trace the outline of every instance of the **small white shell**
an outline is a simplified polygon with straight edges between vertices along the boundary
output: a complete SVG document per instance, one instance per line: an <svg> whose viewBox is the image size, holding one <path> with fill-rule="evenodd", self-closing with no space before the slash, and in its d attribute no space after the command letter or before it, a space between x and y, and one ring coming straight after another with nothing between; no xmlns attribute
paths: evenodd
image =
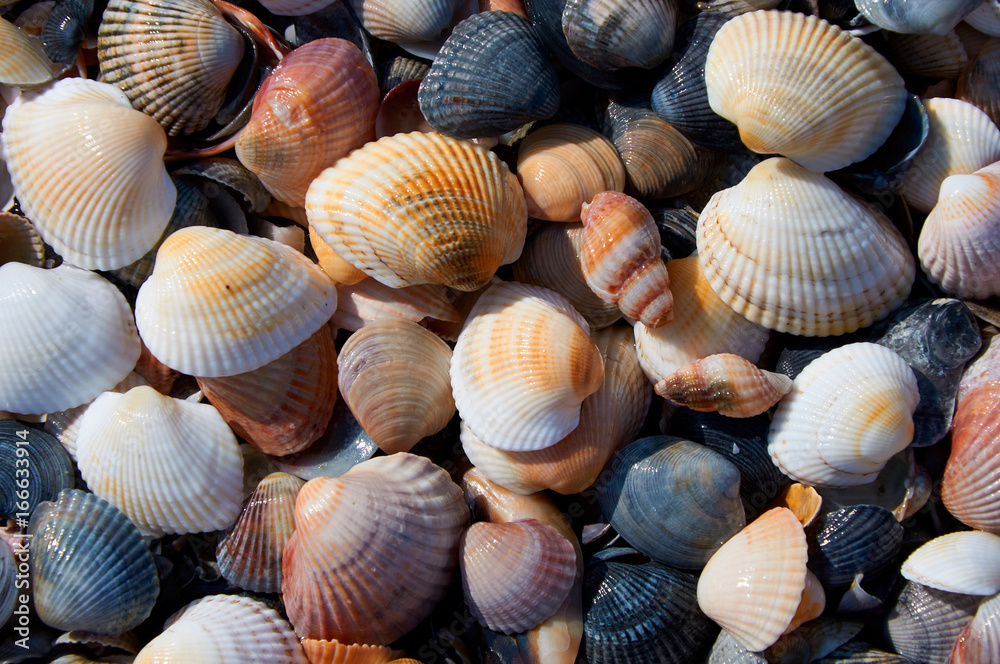
<svg viewBox="0 0 1000 664"><path fill-rule="evenodd" d="M992 595L1000 591L1000 536L980 531L962 531L944 535L927 542L911 554L902 566L901 573L905 578L920 584L948 592L970 595Z"/></svg>

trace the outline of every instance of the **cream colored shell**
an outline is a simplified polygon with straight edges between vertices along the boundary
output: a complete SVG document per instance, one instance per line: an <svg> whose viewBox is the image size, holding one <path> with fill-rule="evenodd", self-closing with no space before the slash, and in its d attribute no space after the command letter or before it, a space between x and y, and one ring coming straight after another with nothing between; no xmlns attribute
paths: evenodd
<svg viewBox="0 0 1000 664"><path fill-rule="evenodd" d="M927 542L914 551L903 564L900 574L905 578L929 587L952 593L985 596L993 595L1000 591L1000 535L980 531L961 531L946 534Z"/></svg>
<svg viewBox="0 0 1000 664"><path fill-rule="evenodd" d="M40 42L6 19L0 18L0 83L17 87L29 87L43 84L51 80L57 69L45 54Z"/></svg>

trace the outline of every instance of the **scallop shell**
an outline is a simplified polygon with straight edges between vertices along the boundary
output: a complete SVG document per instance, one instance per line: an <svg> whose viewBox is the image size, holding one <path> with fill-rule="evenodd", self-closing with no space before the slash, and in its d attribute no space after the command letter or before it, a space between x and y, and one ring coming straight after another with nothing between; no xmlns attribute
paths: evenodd
<svg viewBox="0 0 1000 664"><path fill-rule="evenodd" d="M906 93L901 76L880 54L863 42L819 18L796 13L767 10L744 14L726 23L717 34L709 50L704 72L711 109L739 127L741 139L751 150L762 154L779 153L816 172L836 170L870 156L888 137L904 112Z"/></svg>
<svg viewBox="0 0 1000 664"><path fill-rule="evenodd" d="M324 324L315 334L278 359L252 371L222 378L198 378L198 385L210 403L215 406L234 432L265 453L279 456L301 451L321 437L332 416L337 396L337 358L334 332Z"/></svg>
<svg viewBox="0 0 1000 664"><path fill-rule="evenodd" d="M732 417L752 417L765 412L792 389L792 380L783 374L764 371L739 356L731 354L719 354L710 356L682 368L658 383L655 387L657 394L676 403L700 411L715 412Z"/></svg>
<svg viewBox="0 0 1000 664"><path fill-rule="evenodd" d="M169 619L162 633L149 642L136 656L133 664L166 664L171 661L192 664L310 664L290 626L277 612L258 600L232 595L213 595L192 602Z"/></svg>
<svg viewBox="0 0 1000 664"><path fill-rule="evenodd" d="M177 193L161 161L166 148L166 136L158 124L146 115L132 108L126 96L112 85L78 78L59 80L41 92L23 94L7 108L3 121L3 139L8 169L22 210L35 224L43 239L65 260L86 269L118 269L141 258L159 240L172 214Z"/></svg>
<svg viewBox="0 0 1000 664"><path fill-rule="evenodd" d="M9 262L21 262L37 267L42 267L45 253L44 243L32 224L24 217L3 211L0 215L0 265Z"/></svg>
<svg viewBox="0 0 1000 664"><path fill-rule="evenodd" d="M552 221L580 221L581 205L590 202L597 194L606 191L623 191L625 184L625 169L612 143L598 132L582 126L569 124L553 124L534 131L523 140L518 150L517 171L527 203L527 216Z"/></svg>
<svg viewBox="0 0 1000 664"><path fill-rule="evenodd" d="M130 371L139 357L140 343L127 301L114 286L96 274L65 265L48 271L17 262L0 266L0 360L0 409L17 413L44 413L66 410L90 401L122 380Z"/></svg>
<svg viewBox="0 0 1000 664"><path fill-rule="evenodd" d="M0 420L0 511L0 517L18 517L24 519L43 501L54 500L62 490L74 487L74 470L72 461L56 440L49 434L14 420Z"/></svg>
<svg viewBox="0 0 1000 664"><path fill-rule="evenodd" d="M564 298L546 289L512 282L494 285L482 295L472 310L456 345L451 364L452 389L459 414L475 435L488 445L509 451L532 451L554 445L578 426L582 401L600 387L604 373L601 353L589 336L589 326Z"/></svg>
<svg viewBox="0 0 1000 664"><path fill-rule="evenodd" d="M190 134L205 128L218 113L225 101L227 88L243 57L245 45L241 33L226 21L218 8L208 0L110 0L103 14L98 35L98 56L102 81L116 85L126 94L134 107L152 117L172 136Z"/></svg>
<svg viewBox="0 0 1000 664"><path fill-rule="evenodd" d="M346 643L388 644L406 633L427 616L447 589L457 558L458 540L468 517L461 490L450 481L448 474L425 458L401 453L362 462L340 477L311 479L301 490L294 509L296 530L284 551L282 591L287 613L301 638L336 639Z"/></svg>
<svg viewBox="0 0 1000 664"><path fill-rule="evenodd" d="M46 55L40 42L6 19L0 19L0 80L3 84L21 88L41 85L51 80L56 72L56 69Z"/></svg>
<svg viewBox="0 0 1000 664"><path fill-rule="evenodd" d="M283 550L294 530L294 508L296 496L305 482L289 474L279 472L270 474L259 483L236 522L219 540L216 551L219 570L223 577L235 586L258 593L278 593L281 588L281 560Z"/></svg>
<svg viewBox="0 0 1000 664"><path fill-rule="evenodd" d="M874 323L899 307L908 295L916 273L913 258L903 238L886 216L855 200L829 180L784 158L773 158L756 165L739 185L715 194L700 215L697 230L699 261L714 291L739 314L770 329L808 336L840 335Z"/></svg>
<svg viewBox="0 0 1000 664"><path fill-rule="evenodd" d="M981 4L982 0L854 0L858 11L874 24L891 32L906 33L927 33L944 34L953 29L966 16Z"/></svg>
<svg viewBox="0 0 1000 664"><path fill-rule="evenodd" d="M1000 441L1000 382L992 381L984 384L967 393L959 402L952 425L951 450L941 483L941 498L948 511L963 523L973 528L1000 534L1000 455L996 451Z"/></svg>
<svg viewBox="0 0 1000 664"><path fill-rule="evenodd" d="M95 495L75 490L61 492L56 503L42 503L32 518L29 533L32 538L31 572L34 607L43 623L61 630L81 630L104 634L118 634L135 628L150 615L160 589L155 563L138 530L121 511Z"/></svg>
<svg viewBox="0 0 1000 664"><path fill-rule="evenodd" d="M772 459L786 475L797 481L819 487L842 487L872 482L889 459L909 445L913 436L913 413L919 399L916 379L910 367L894 352L880 345L868 343L852 343L826 353L806 367L795 380L791 393L778 405L769 434L768 446Z"/></svg>
<svg viewBox="0 0 1000 664"><path fill-rule="evenodd" d="M953 593L982 596L997 594L1000 589L1000 536L980 531L964 531L946 534L927 542L911 554L903 564L901 571L903 577L926 586Z"/></svg>
<svg viewBox="0 0 1000 664"><path fill-rule="evenodd" d="M673 48L678 13L676 0L568 0L563 11L562 25L568 46L576 56L585 62L600 69L616 69L626 67L654 68L668 58Z"/></svg>
<svg viewBox="0 0 1000 664"><path fill-rule="evenodd" d="M353 44L342 39L319 39L299 47L286 56L263 82L254 100L252 117L240 133L235 146L239 160L257 175L275 198L294 206L303 206L309 185L327 167L374 138L375 119L379 101L377 77L360 50Z"/></svg>
<svg viewBox="0 0 1000 664"><path fill-rule="evenodd" d="M904 179L901 190L908 204L919 212L929 212L937 202L940 186L947 177L957 174L969 174L1000 160L1000 131L985 113L969 103L954 99L933 98L923 100L928 117L930 128L927 140L918 153Z"/></svg>
<svg viewBox="0 0 1000 664"><path fill-rule="evenodd" d="M78 465L83 478L94 493L119 508L146 534L210 532L230 527L240 514L242 499L242 459L235 437L213 406L165 397L148 386L139 386L125 394L105 393L96 400L82 417L77 443Z"/></svg>
<svg viewBox="0 0 1000 664"><path fill-rule="evenodd" d="M1000 39L991 38L984 44L979 52L966 67L958 79L955 95L956 99L971 103L985 112L995 124L1000 120L1000 96L997 91L997 86L1000 79Z"/></svg>
<svg viewBox="0 0 1000 664"><path fill-rule="evenodd" d="M917 583L907 582L886 619L885 630L889 643L895 651L913 661L926 662L934 664L945 664L956 638L972 619L982 598L952 593L926 587Z"/></svg>
<svg viewBox="0 0 1000 664"><path fill-rule="evenodd" d="M391 0L347 0L363 27L374 36L384 40L399 43L405 43L437 40L444 36L451 23L452 17L461 5L463 0L412 0L401 5Z"/></svg>
<svg viewBox="0 0 1000 664"><path fill-rule="evenodd" d="M979 607L974 618L964 629L956 640L948 664L977 664L995 659L1000 650L1000 631L998 631L998 617L1000 617L1000 594L984 601Z"/></svg>
<svg viewBox="0 0 1000 664"><path fill-rule="evenodd" d="M376 444L386 453L407 452L422 439L443 429L455 413L449 371L453 352L441 339L416 323L398 318L381 318L367 324L351 336L342 348L338 360L340 390L358 421Z"/></svg>
<svg viewBox="0 0 1000 664"><path fill-rule="evenodd" d="M141 286L136 303L136 321L146 346L161 362L183 373L203 377L231 376L251 371L280 358L314 334L330 318L336 307L336 288L321 270L297 251L273 241L238 235L227 230L193 227L176 232L165 241L158 252L154 274Z"/></svg>
<svg viewBox="0 0 1000 664"><path fill-rule="evenodd" d="M706 615L719 624L749 650L760 651L773 644L787 629L801 601L807 578L807 545L804 531L794 514L785 508L775 508L760 516L723 545L709 560L698 581L698 605Z"/></svg>
<svg viewBox="0 0 1000 664"><path fill-rule="evenodd" d="M389 647L351 644L351 645L341 643L335 640L302 639L301 644L310 664L386 664L392 660L394 651Z"/></svg>
<svg viewBox="0 0 1000 664"><path fill-rule="evenodd" d="M953 31L943 35L927 34L908 35L892 33L886 33L893 63L901 73L940 79L948 79L955 80L966 66L969 59L959 37Z"/></svg>
<svg viewBox="0 0 1000 664"><path fill-rule="evenodd" d="M465 319L452 303L454 294L444 286L433 284L426 284L401 288L390 288L373 279L366 278L354 285L337 285L338 307L330 323L338 329L355 331L380 318L396 318L419 323L427 318L459 324Z"/></svg>
<svg viewBox="0 0 1000 664"><path fill-rule="evenodd" d="M307 195L306 208L309 222L343 259L386 285L397 288L425 283L440 283L466 292L485 287L499 266L513 261L519 256L526 232L526 215L522 190L504 164L493 154L473 144L439 135L416 132L383 138L364 146L325 171L313 182Z"/></svg>

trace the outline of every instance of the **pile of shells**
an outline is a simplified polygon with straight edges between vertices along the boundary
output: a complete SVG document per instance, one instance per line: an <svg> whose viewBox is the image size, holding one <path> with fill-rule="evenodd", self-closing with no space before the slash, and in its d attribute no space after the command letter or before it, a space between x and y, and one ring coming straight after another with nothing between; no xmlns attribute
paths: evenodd
<svg viewBox="0 0 1000 664"><path fill-rule="evenodd" d="M0 661L36 663L433 664L1000 662L1000 275L1000 3L991 0L281 0L0 0Z"/></svg>

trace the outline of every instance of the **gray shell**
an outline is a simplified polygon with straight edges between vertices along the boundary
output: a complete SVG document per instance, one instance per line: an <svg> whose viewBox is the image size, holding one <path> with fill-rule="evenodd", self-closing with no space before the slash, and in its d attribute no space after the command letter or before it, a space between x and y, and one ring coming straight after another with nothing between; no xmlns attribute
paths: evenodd
<svg viewBox="0 0 1000 664"><path fill-rule="evenodd" d="M59 492L74 486L73 464L66 451L53 436L43 431L14 420L0 420L0 515L13 517L16 513L30 514L40 502L55 499ZM28 451L19 454L19 449Z"/></svg>

